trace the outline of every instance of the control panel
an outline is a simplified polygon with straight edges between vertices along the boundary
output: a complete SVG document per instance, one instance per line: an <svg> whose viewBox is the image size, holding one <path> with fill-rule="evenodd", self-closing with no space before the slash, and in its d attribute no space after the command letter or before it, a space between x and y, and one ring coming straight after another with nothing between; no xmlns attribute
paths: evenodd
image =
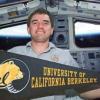
<svg viewBox="0 0 100 100"><path fill-rule="evenodd" d="M64 48L68 48L69 47L68 42L69 38L68 31L68 19L67 15L54 15L54 33L52 37L52 41L55 45L56 44L57 47Z"/></svg>
<svg viewBox="0 0 100 100"><path fill-rule="evenodd" d="M71 53L73 57L77 62L81 68L91 70L100 72L100 50L96 50L92 51L93 50L89 51L88 50L86 51L74 51L72 52L71 50Z"/></svg>
<svg viewBox="0 0 100 100"><path fill-rule="evenodd" d="M45 9L45 5L44 1L41 1L41 4L40 1L41 0L34 0L32 1L23 3L23 2L18 4L8 5L9 6L0 7L0 26L1 24L0 28L4 27L10 24L12 25L13 24L17 24L15 23L26 21L29 14L29 13L39 7L44 7Z"/></svg>

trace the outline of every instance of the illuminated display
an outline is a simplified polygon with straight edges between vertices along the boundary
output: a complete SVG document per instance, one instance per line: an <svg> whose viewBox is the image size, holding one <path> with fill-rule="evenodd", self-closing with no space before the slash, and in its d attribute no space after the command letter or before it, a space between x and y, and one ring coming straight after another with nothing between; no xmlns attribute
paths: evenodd
<svg viewBox="0 0 100 100"><path fill-rule="evenodd" d="M8 14L10 17L14 17L18 16L18 12L16 11L11 11L13 12L8 12Z"/></svg>

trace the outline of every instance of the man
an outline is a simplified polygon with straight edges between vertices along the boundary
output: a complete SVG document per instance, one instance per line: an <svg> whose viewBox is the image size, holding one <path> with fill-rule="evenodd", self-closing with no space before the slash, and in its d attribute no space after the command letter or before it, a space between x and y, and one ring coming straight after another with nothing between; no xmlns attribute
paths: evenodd
<svg viewBox="0 0 100 100"><path fill-rule="evenodd" d="M9 50L9 52L17 53L18 54L25 55L37 58L46 60L55 62L67 65L74 66L78 67L78 65L74 60L70 54L69 51L60 49L56 47L53 43L49 42L49 39L50 37L53 33L54 28L54 24L53 21L54 23L52 16L47 10L41 8L39 9L38 9L32 13L31 14L28 18L27 25L27 30L30 35L31 35L31 40L30 42L25 45L27 46L21 46L15 47ZM65 96L61 96L63 95L59 96L51 96L45 97L34 99L32 100L65 100ZM91 98L91 96L88 91L87 93L83 94L85 93L82 94L83 97L87 96L88 99L88 94ZM74 97L73 100L80 100L80 98L78 97Z"/></svg>

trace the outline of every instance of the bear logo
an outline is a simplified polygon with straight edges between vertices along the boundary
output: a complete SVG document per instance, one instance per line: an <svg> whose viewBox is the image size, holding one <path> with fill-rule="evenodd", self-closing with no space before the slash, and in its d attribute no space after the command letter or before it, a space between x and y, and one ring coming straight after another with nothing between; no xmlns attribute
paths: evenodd
<svg viewBox="0 0 100 100"><path fill-rule="evenodd" d="M0 89L4 88L10 84L13 84L11 83L15 80L18 80L23 78L23 74L19 67L13 62L15 61L9 61L7 62L6 62L0 65Z"/></svg>

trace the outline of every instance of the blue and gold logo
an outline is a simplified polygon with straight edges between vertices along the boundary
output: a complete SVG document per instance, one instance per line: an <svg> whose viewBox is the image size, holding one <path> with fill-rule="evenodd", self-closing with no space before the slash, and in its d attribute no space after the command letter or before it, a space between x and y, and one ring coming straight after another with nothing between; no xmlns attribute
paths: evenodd
<svg viewBox="0 0 100 100"><path fill-rule="evenodd" d="M18 93L25 89L29 82L30 78L30 72L27 65L21 60L13 58L9 59L8 59L1 63L0 66L0 89L6 89L11 93Z"/></svg>

